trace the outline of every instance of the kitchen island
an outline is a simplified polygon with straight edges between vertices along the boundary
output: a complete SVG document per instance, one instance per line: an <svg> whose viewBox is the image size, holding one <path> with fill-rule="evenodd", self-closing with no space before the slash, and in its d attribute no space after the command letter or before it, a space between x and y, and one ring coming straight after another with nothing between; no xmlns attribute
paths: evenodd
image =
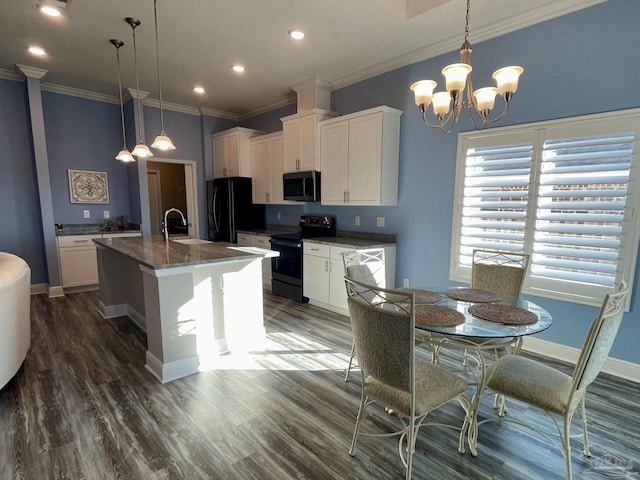
<svg viewBox="0 0 640 480"><path fill-rule="evenodd" d="M211 242L195 239L177 239L166 241L160 236L131 238L94 239L97 249L100 296L99 311L106 318L128 316L147 333L146 368L163 383L212 368L216 363L218 355L232 351L244 351L263 348L265 338L261 272L262 259L278 253L253 247L244 248L227 242Z"/></svg>

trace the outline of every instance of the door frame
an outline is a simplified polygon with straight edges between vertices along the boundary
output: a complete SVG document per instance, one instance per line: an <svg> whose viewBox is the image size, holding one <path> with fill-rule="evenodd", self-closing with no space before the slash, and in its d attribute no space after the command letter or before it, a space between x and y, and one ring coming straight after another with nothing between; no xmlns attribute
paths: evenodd
<svg viewBox="0 0 640 480"><path fill-rule="evenodd" d="M199 234L200 230L199 225L198 196L198 176L197 162L193 160L174 159L158 157L147 158L147 161L162 163L180 164L184 166L185 180L185 192L188 215L188 235L192 238L199 238ZM146 208L146 212L142 212L143 218L145 215L149 226L150 224L150 208ZM145 189L147 199L148 201L148 185ZM145 184L147 179L145 174Z"/></svg>
<svg viewBox="0 0 640 480"><path fill-rule="evenodd" d="M158 214L161 215L162 207L162 199L161 176L161 171L157 169L147 168L147 178L149 178L149 175L155 175L156 183L156 198L159 207ZM154 223L151 217L151 208L152 200L153 199L149 198L149 207L150 217L151 233L154 234L153 227ZM162 222L159 217L157 220L158 224L159 230L157 234L161 234L162 226Z"/></svg>

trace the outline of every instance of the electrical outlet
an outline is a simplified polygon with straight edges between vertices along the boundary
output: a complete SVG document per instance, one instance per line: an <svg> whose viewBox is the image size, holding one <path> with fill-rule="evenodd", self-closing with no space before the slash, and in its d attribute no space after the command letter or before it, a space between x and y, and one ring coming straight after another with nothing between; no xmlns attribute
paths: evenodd
<svg viewBox="0 0 640 480"><path fill-rule="evenodd" d="M359 226L360 224L360 218L359 216L355 216L354 218L354 222L355 226Z"/></svg>
<svg viewBox="0 0 640 480"><path fill-rule="evenodd" d="M404 278L403 281L403 288L408 288L409 286L409 280L408 278Z"/></svg>
<svg viewBox="0 0 640 480"><path fill-rule="evenodd" d="M83 210L83 218L88 219L90 218L90 211L88 210Z"/></svg>
<svg viewBox="0 0 640 480"><path fill-rule="evenodd" d="M103 217L104 219L108 219L110 218L110 214L109 210L104 210L103 213Z"/></svg>
<svg viewBox="0 0 640 480"><path fill-rule="evenodd" d="M277 220L281 220L281 212L277 212Z"/></svg>
<svg viewBox="0 0 640 480"><path fill-rule="evenodd" d="M385 217L377 217L377 227L384 227L385 225Z"/></svg>

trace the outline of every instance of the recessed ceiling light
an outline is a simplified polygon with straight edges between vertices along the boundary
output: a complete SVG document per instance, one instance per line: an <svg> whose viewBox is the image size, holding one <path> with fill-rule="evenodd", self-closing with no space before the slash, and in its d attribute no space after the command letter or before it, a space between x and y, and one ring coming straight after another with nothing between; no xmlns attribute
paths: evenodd
<svg viewBox="0 0 640 480"><path fill-rule="evenodd" d="M241 65L237 64L233 64L232 67L233 71L237 73L241 73L245 72L245 67Z"/></svg>
<svg viewBox="0 0 640 480"><path fill-rule="evenodd" d="M198 94L203 94L205 93L205 89L204 88L200 86L197 86L193 88L193 91Z"/></svg>
<svg viewBox="0 0 640 480"><path fill-rule="evenodd" d="M48 16L57 17L61 15L61 12L55 7L50 5L44 4L38 4L38 7L42 13L48 15Z"/></svg>
<svg viewBox="0 0 640 480"><path fill-rule="evenodd" d="M304 38L305 34L301 30L294 28L288 31L289 36L294 39L296 40L300 40Z"/></svg>
<svg viewBox="0 0 640 480"><path fill-rule="evenodd" d="M38 56L42 56L46 55L46 51L42 48L38 46L30 46L28 49L29 52L34 55Z"/></svg>

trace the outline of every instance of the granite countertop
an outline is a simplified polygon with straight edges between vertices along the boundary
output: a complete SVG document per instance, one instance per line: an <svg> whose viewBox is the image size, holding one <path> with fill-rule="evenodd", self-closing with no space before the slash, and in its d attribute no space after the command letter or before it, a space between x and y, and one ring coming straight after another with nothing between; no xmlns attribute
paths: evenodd
<svg viewBox="0 0 640 480"><path fill-rule="evenodd" d="M172 240L165 242L162 236L152 236L150 237L133 237L92 239L97 245L114 250L132 259L145 266L154 270L184 266L198 265L239 260L248 260L267 256L271 256L271 251L253 247L239 247L235 244L224 242L210 242L194 239L194 241L203 243L183 244Z"/></svg>
<svg viewBox="0 0 640 480"><path fill-rule="evenodd" d="M56 236L81 235L108 234L135 232L140 232L140 224L129 224L124 228L119 228L113 225L109 231L103 223L88 223L84 224L55 224L55 230Z"/></svg>
<svg viewBox="0 0 640 480"><path fill-rule="evenodd" d="M237 229L237 233L242 233L253 234L263 236L270 236L279 234L290 233L294 233L299 231L301 229L297 226L283 225L268 225L265 229L238 230Z"/></svg>
<svg viewBox="0 0 640 480"><path fill-rule="evenodd" d="M359 248L378 248L396 244L396 239L395 235L382 234L351 232L344 232L338 231L336 237L322 237L303 239L303 242L313 242L321 244L344 247L348 248L352 247Z"/></svg>

